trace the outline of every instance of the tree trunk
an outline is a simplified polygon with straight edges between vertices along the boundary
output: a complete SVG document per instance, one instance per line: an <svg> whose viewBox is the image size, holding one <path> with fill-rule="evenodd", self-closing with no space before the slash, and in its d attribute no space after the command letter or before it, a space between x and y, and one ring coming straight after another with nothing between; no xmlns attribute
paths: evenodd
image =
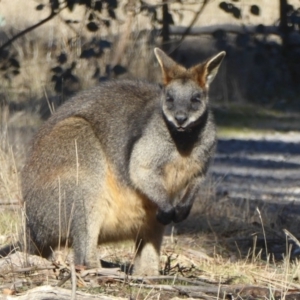
<svg viewBox="0 0 300 300"><path fill-rule="evenodd" d="M170 39L169 20L169 15L168 0L163 0L162 11L162 37L163 43L165 43L169 41Z"/></svg>
<svg viewBox="0 0 300 300"><path fill-rule="evenodd" d="M279 24L281 34L282 36L282 42L283 50L284 54L287 50L288 44L288 38L289 32L288 28L287 11L288 4L287 0L279 0L280 2L280 26Z"/></svg>

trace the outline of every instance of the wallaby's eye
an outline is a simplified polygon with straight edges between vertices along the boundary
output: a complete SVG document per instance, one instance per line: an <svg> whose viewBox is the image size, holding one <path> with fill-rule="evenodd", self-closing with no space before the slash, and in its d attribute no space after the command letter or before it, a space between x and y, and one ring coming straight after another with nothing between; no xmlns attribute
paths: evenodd
<svg viewBox="0 0 300 300"><path fill-rule="evenodd" d="M166 101L169 103L173 103L174 102L174 98L170 95L167 94L166 97Z"/></svg>
<svg viewBox="0 0 300 300"><path fill-rule="evenodd" d="M193 103L197 103L201 102L201 95L199 94L195 94L197 95L192 96L191 101Z"/></svg>

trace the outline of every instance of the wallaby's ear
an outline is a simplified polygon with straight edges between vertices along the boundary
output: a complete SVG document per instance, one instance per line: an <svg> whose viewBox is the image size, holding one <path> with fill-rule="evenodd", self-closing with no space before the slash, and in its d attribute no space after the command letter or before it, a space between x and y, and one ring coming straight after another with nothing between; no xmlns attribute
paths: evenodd
<svg viewBox="0 0 300 300"><path fill-rule="evenodd" d="M180 65L178 64L172 59L164 52L160 49L155 47L154 52L159 63L161 67L163 79L163 83L166 85L173 79L180 76L180 74L181 74L186 71L186 69Z"/></svg>
<svg viewBox="0 0 300 300"><path fill-rule="evenodd" d="M215 77L222 62L225 56L226 52L224 51L221 52L207 61L205 65L205 69L207 70L206 81L208 85L212 82Z"/></svg>
<svg viewBox="0 0 300 300"><path fill-rule="evenodd" d="M226 52L223 51L209 59L207 61L192 68L192 71L196 73L200 85L203 86L203 85L208 87L215 77L226 53Z"/></svg>

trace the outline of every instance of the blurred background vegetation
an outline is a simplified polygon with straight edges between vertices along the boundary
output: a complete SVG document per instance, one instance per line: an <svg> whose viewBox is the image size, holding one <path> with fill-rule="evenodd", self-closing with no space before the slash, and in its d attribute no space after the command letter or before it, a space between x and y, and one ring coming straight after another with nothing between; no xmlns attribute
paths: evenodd
<svg viewBox="0 0 300 300"><path fill-rule="evenodd" d="M139 78L157 82L161 79L153 55L153 47L160 46L183 65L189 66L223 49L227 52L226 61L212 90L213 102L227 106L233 104L256 104L267 109L294 111L300 109L298 97L300 90L300 6L299 1L237 0L220 1L216 0L118 0L51 0L37 1L4 0L0 1L0 105L8 105L10 110L16 111L26 109L37 111L42 117L46 117L62 102L76 92L110 78Z"/></svg>

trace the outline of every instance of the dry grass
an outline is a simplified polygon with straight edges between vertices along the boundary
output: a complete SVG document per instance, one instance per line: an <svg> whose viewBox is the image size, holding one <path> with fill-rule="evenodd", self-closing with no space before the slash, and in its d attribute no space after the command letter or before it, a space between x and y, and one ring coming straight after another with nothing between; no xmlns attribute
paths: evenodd
<svg viewBox="0 0 300 300"><path fill-rule="evenodd" d="M0 189L0 194L4 196L1 197L9 198L14 197L15 191L11 191L18 187L14 184L17 180L16 176L17 172L16 171L16 167L12 150L8 144L7 135L7 130L8 130L6 121L8 113L7 109L3 109L1 119L1 137L0 158L0 162L2 167L0 173L0 178L1 182Z"/></svg>
<svg viewBox="0 0 300 300"><path fill-rule="evenodd" d="M250 250L248 257L240 259L233 256L227 257L220 244L214 241L214 237L210 234L203 234L197 237L178 237L177 244L166 238L162 251L161 269L167 272L159 278L145 279L143 283L139 278L127 276L114 269L101 270L97 275L92 273L86 276L83 269L77 271L78 281L77 289L91 294L106 294L112 296L137 299L170 299L174 297L182 299L185 295L195 298L216 299L218 295L222 298L230 294L241 299L289 299L287 295L297 297L297 291L300 287L299 280L299 264L297 260L291 263L287 252L285 259L279 262L271 260L267 262L261 258L261 254L253 255ZM30 256L31 269L23 269L24 261L19 254L13 254L7 261L4 267L0 260L0 268L2 275L5 268L5 275L1 281L1 286L9 288L20 293L37 286L48 285L59 286L70 272L68 265L62 264L58 265ZM128 244L117 245L109 245L101 247L98 255L108 263L112 262L110 269L118 264L129 264L133 257L132 245ZM193 249L188 246L191 239L200 241L206 250ZM64 288L71 289L71 283L68 279L63 285ZM209 250L214 252L209 256L205 253ZM49 271L40 269L47 267ZM13 281L18 284L12 286Z"/></svg>

